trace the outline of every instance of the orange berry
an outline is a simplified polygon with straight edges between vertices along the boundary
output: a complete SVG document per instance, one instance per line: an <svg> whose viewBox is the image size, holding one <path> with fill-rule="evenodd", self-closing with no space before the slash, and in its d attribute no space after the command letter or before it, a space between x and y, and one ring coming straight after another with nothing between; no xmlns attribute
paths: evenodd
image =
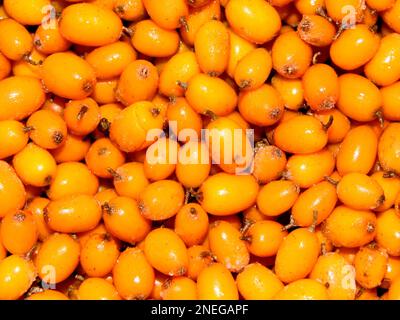
<svg viewBox="0 0 400 320"><path fill-rule="evenodd" d="M128 300L140 299L141 300L146 299L152 292L155 277L154 270L147 260L142 250L135 248L128 248L120 255L113 269L113 282L120 296Z"/></svg>
<svg viewBox="0 0 400 320"><path fill-rule="evenodd" d="M267 2L260 0L253 1L245 0L233 0L228 2L225 8L226 19L233 30L240 36L248 40L257 44L262 44L274 38L281 28L281 20L277 11Z"/></svg>
<svg viewBox="0 0 400 320"><path fill-rule="evenodd" d="M215 263L208 266L201 271L198 277L197 282L197 287L198 299L203 300L238 300L239 298L238 290L234 279L232 275L226 267L222 264L218 263Z"/></svg>
<svg viewBox="0 0 400 320"><path fill-rule="evenodd" d="M130 243L135 243L143 240L150 231L151 227L151 221L147 220L141 215L136 201L127 197L114 197L102 205L104 223L107 231L120 240Z"/></svg>
<svg viewBox="0 0 400 320"><path fill-rule="evenodd" d="M181 276L187 274L189 260L188 259L187 249L184 243L178 235L172 230L165 228L160 228L156 229L153 229L146 237L144 245L144 251L146 258L155 269L164 274L171 276Z"/></svg>
<svg viewBox="0 0 400 320"><path fill-rule="evenodd" d="M122 23L119 17L112 11L95 5L90 3L78 3L66 7L62 12L60 23L60 32L64 38L73 43L88 46L101 46L115 42L121 35L122 27Z"/></svg>

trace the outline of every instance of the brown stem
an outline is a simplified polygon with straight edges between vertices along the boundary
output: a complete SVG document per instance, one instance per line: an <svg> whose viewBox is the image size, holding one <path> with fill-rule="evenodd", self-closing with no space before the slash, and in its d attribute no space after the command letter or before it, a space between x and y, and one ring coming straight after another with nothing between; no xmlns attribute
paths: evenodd
<svg viewBox="0 0 400 320"><path fill-rule="evenodd" d="M81 109L80 110L77 115L77 120L80 121L82 120L83 116L87 113L89 109L86 105L82 105Z"/></svg>
<svg viewBox="0 0 400 320"><path fill-rule="evenodd" d="M335 118L331 115L329 118L328 122L327 123L322 125L323 129L326 131L332 126L334 119Z"/></svg>

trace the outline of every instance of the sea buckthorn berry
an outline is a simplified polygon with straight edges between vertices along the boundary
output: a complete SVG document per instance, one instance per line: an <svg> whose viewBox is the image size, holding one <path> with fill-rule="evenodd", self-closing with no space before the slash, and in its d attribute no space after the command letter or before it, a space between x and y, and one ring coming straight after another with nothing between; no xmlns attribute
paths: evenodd
<svg viewBox="0 0 400 320"><path fill-rule="evenodd" d="M322 181L306 190L300 195L294 204L291 211L292 213L292 217L296 225L304 227L312 226L314 227L324 221L329 216L336 206L337 199L336 188L330 182Z"/></svg>
<svg viewBox="0 0 400 320"><path fill-rule="evenodd" d="M44 54L51 54L59 52L67 51L72 44L61 35L58 23L54 23L54 28L47 28L43 25L40 25L36 30L33 41L35 48L40 52Z"/></svg>
<svg viewBox="0 0 400 320"><path fill-rule="evenodd" d="M265 184L272 181L280 178L284 172L287 163L287 159L285 153L280 149L274 146L261 142L258 142L256 146L254 158L254 169L252 174L257 180L261 184Z"/></svg>
<svg viewBox="0 0 400 320"><path fill-rule="evenodd" d="M366 24L357 24L354 28L350 28L346 30L335 40L330 48L330 56L335 65L345 70L354 70L366 64L374 57L378 50L380 42L379 36L372 31Z"/></svg>
<svg viewBox="0 0 400 320"><path fill-rule="evenodd" d="M239 111L245 120L252 124L259 126L269 126L277 123L280 119L284 111L284 105L280 95L276 89L270 85L264 84L258 88L253 90L248 90L240 92L238 103Z"/></svg>
<svg viewBox="0 0 400 320"><path fill-rule="evenodd" d="M125 155L107 138L102 138L95 141L90 147L85 157L85 160L88 167L96 176L103 178L109 178L113 177L112 172L120 166L124 164L125 160Z"/></svg>
<svg viewBox="0 0 400 320"><path fill-rule="evenodd" d="M144 171L144 167L142 163L136 162L130 162L124 164L116 169L114 176L114 186L117 193L121 196L131 197L136 200L138 199L141 193L149 183Z"/></svg>
<svg viewBox="0 0 400 320"><path fill-rule="evenodd" d="M121 299L116 289L113 284L112 284L106 280L101 278L92 277L87 279L86 279L81 283L77 292L77 296L79 300L119 300Z"/></svg>
<svg viewBox="0 0 400 320"><path fill-rule="evenodd" d="M66 162L58 165L56 173L47 192L48 197L52 200L57 200L63 197L68 195L81 194L93 195L97 192L99 183L97 177L91 173L87 166L81 163L77 162Z"/></svg>
<svg viewBox="0 0 400 320"><path fill-rule="evenodd" d="M19 211L7 214L2 220L0 231L1 241L4 247L12 254L17 254L22 255L28 253L32 248L35 244L38 238L38 231L36 225L35 220L31 212L27 211Z"/></svg>
<svg viewBox="0 0 400 320"><path fill-rule="evenodd" d="M113 1L113 8L115 12L119 15L121 19L129 21L134 21L141 20L146 14L146 12L142 0L117 0Z"/></svg>
<svg viewBox="0 0 400 320"><path fill-rule="evenodd" d="M377 233L377 220L375 214L369 211L355 210L342 205L335 208L329 217L325 221L323 227L323 232L331 242L332 241L333 245L337 247L341 247L354 248L365 245L372 241Z"/></svg>
<svg viewBox="0 0 400 320"><path fill-rule="evenodd" d="M142 300L147 298L151 294L154 284L155 275L154 270L147 260L142 250L135 248L129 248L120 254L120 255L113 269L113 282L120 296L128 300Z"/></svg>
<svg viewBox="0 0 400 320"><path fill-rule="evenodd" d="M199 202L205 211L211 214L219 216L225 216L235 214L250 207L255 203L259 187L254 177L250 175L233 175L225 173L218 173L209 177L208 177L199 189Z"/></svg>
<svg viewBox="0 0 400 320"><path fill-rule="evenodd" d="M312 47L309 45L300 38L297 33L293 31L294 32L288 32L280 35L275 41L272 48L272 58L273 68L283 77L296 79L304 75L311 63L312 57Z"/></svg>
<svg viewBox="0 0 400 320"><path fill-rule="evenodd" d="M327 131L328 137L328 143L339 143L343 141L351 127L350 120L340 111L335 108L334 109L321 111L313 115L323 123L328 123L330 117L333 116L333 122Z"/></svg>
<svg viewBox="0 0 400 320"><path fill-rule="evenodd" d="M356 274L356 279L359 284L364 288L370 289L378 286L381 284L386 272L386 268L388 259L388 256L386 252L378 248L374 248L373 246L368 246L364 247L361 247L357 254L356 254L354 263Z"/></svg>
<svg viewBox="0 0 400 320"><path fill-rule="evenodd" d="M287 235L287 232L280 223L273 221L264 220L262 221L257 221L251 224L246 233L244 234L243 239L246 241L247 247L250 253L258 257L270 257L275 256L282 242Z"/></svg>
<svg viewBox="0 0 400 320"><path fill-rule="evenodd" d="M397 0L389 9L384 12L383 11L382 17L385 23L396 32L399 33L400 31L400 24L398 20L399 15L400 11L400 4Z"/></svg>
<svg viewBox="0 0 400 320"><path fill-rule="evenodd" d="M156 67L151 63L145 60L136 60L128 65L122 73L115 93L117 100L127 106L139 101L152 99L155 95L157 90L158 80L159 79ZM132 90L132 88L136 88L136 90Z"/></svg>
<svg viewBox="0 0 400 320"><path fill-rule="evenodd" d="M396 257L400 256L400 240L398 236L400 229L400 217L394 208L389 210L379 213L377 217L376 229L377 231L376 236L376 240L379 246L386 250L390 255Z"/></svg>
<svg viewBox="0 0 400 320"><path fill-rule="evenodd" d="M164 220L176 215L179 210L183 206L185 194L182 185L175 181L171 180L161 180L152 183L145 187L141 194L140 193L138 204L142 215L146 218L152 220ZM160 211L159 207L164 208Z"/></svg>
<svg viewBox="0 0 400 320"><path fill-rule="evenodd" d="M115 97L115 91L117 87L118 83L118 79L111 79L109 80L103 80L97 81L92 94L91 96L97 103L102 104L112 104L117 102L116 98Z"/></svg>
<svg viewBox="0 0 400 320"><path fill-rule="evenodd" d="M329 46L333 41L336 33L336 29L334 25L325 18L315 14L310 14L306 15L303 15L301 22L298 26L297 30L301 39L311 45L318 47L322 47Z"/></svg>
<svg viewBox="0 0 400 320"><path fill-rule="evenodd" d="M199 204L195 203L190 203L184 205L178 212L175 218L175 223L174 228L175 232L185 243L187 247L201 244L204 240L208 232L209 224L208 214L204 210Z"/></svg>
<svg viewBox="0 0 400 320"><path fill-rule="evenodd" d="M111 272L116 262L119 255L119 250L117 242L109 235L105 233L105 234L92 234L81 249L80 262L82 267L86 274L90 277L103 277Z"/></svg>
<svg viewBox="0 0 400 320"><path fill-rule="evenodd" d="M213 76L218 76L226 70L229 58L229 33L226 27L222 22L215 20L210 20L202 25L197 32L195 36L194 43L195 54L201 70L203 72Z"/></svg>
<svg viewBox="0 0 400 320"><path fill-rule="evenodd" d="M235 70L234 76L236 84L243 90L250 90L259 88L267 79L272 69L272 59L269 53L266 49L262 48L257 48L252 51L242 58L239 62Z"/></svg>
<svg viewBox="0 0 400 320"><path fill-rule="evenodd" d="M144 170L147 178L152 181L157 181L166 179L174 173L176 167L178 152L179 144L174 140L169 138L161 137L149 147L146 152L146 157L144 163Z"/></svg>
<svg viewBox="0 0 400 320"><path fill-rule="evenodd" d="M400 155L399 153L400 147L400 135L399 137L400 129L400 123L392 123L387 126L380 138L378 148L378 156L380 164L385 171L393 172L400 175L400 163L399 159Z"/></svg>
<svg viewBox="0 0 400 320"><path fill-rule="evenodd" d="M281 21L278 13L275 8L271 6L268 2L260 0L251 1L247 0L234 0L227 3L225 10L225 12L228 23L235 32L242 37L256 44L262 44L274 38L281 28Z"/></svg>
<svg viewBox="0 0 400 320"><path fill-rule="evenodd" d="M292 181L301 188L308 188L317 183L322 181L326 176L330 176L333 172L335 167L335 159L331 151L325 148L323 150L309 154L297 154L290 157L287 162L286 170L283 175L283 176Z"/></svg>
<svg viewBox="0 0 400 320"><path fill-rule="evenodd" d="M160 74L159 85L159 91L166 96L171 97L182 97L185 93L185 87L190 79L196 74L200 73L200 69L195 55L191 50L186 52L178 53L170 58L167 62Z"/></svg>
<svg viewBox="0 0 400 320"><path fill-rule="evenodd" d="M121 240L132 244L143 240L149 232L151 228L151 221L146 219L141 215L136 201L127 197L115 197L102 205L104 223L107 231L117 238Z"/></svg>
<svg viewBox="0 0 400 320"><path fill-rule="evenodd" d="M209 153L207 148L205 144L200 142L194 141L190 141L183 145L180 149L178 153L178 164L177 162L175 173L178 180L184 187L189 188L197 188L206 180L209 175L211 167L211 162L209 158Z"/></svg>
<svg viewBox="0 0 400 320"><path fill-rule="evenodd" d="M14 213L23 207L25 203L26 199L26 193L25 188L23 184L13 168L8 163L4 161L0 161L0 201L2 205L0 209L0 217L3 217L9 213Z"/></svg>
<svg viewBox="0 0 400 320"><path fill-rule="evenodd" d="M364 10L363 6L363 2L359 0L325 0L325 5L327 12L328 16L337 22L347 21L346 19L350 13L357 16L353 17L358 21L362 18L363 10Z"/></svg>
<svg viewBox="0 0 400 320"><path fill-rule="evenodd" d="M114 12L89 3L78 3L66 7L62 12L60 23L60 32L64 38L73 43L86 46L100 46L112 43L120 38L122 30L122 23L119 17Z"/></svg>
<svg viewBox="0 0 400 320"><path fill-rule="evenodd" d="M272 181L263 186L260 190L257 196L257 207L264 215L269 216L277 216L282 214L290 209L293 205L298 197L299 193L299 188L293 182L284 180L279 180L277 181Z"/></svg>
<svg viewBox="0 0 400 320"><path fill-rule="evenodd" d="M203 124L202 118L189 104L185 98L179 97L180 98L173 99L168 105L166 116L167 120L171 123L173 122L177 125L171 125L169 128L178 139L179 140L183 140L180 138L185 138L184 142L185 141L192 140L199 140L201 136L201 131ZM187 129L194 130L196 134L196 136L191 135L190 137L181 137L186 133L184 132L190 133Z"/></svg>
<svg viewBox="0 0 400 320"><path fill-rule="evenodd" d="M98 79L109 79L120 76L121 74L128 65L136 59L137 55L135 51L127 42L117 41L117 42L100 47L95 49L88 54L84 59L91 65L95 72Z"/></svg>
<svg viewBox="0 0 400 320"><path fill-rule="evenodd" d="M195 111L201 114L205 114L207 112L211 112L218 116L224 116L234 111L237 103L237 96L235 90L227 83L221 79L204 74L196 74L189 81L185 96L189 104L193 107ZM224 96L224 100L220 98Z"/></svg>
<svg viewBox="0 0 400 320"><path fill-rule="evenodd" d="M284 151L296 154L304 154L317 152L323 149L326 145L328 141L327 130L330 125L331 120L327 124L323 124L318 120L311 116L305 115L299 115L287 121L280 123L276 128L273 135L275 145Z"/></svg>
<svg viewBox="0 0 400 320"><path fill-rule="evenodd" d="M23 25L16 21L10 18L0 20L0 31L3 36L1 37L0 42L0 50L3 55L7 58L11 60L17 61L25 57L28 57L33 47L33 43L32 38L29 32Z"/></svg>
<svg viewBox="0 0 400 320"><path fill-rule="evenodd" d="M337 161L336 166L339 174L342 176L348 173L355 172L366 174L371 170L375 162L378 146L378 142L376 134L370 126L363 125L351 129L341 144L337 157Z"/></svg>
<svg viewBox="0 0 400 320"><path fill-rule="evenodd" d="M339 110L343 112L345 115L354 120L364 122L372 121L378 116L378 112L382 104L382 97L378 88L370 81L366 78L356 74L345 74L339 77L339 87L340 93L337 105Z"/></svg>
<svg viewBox="0 0 400 320"><path fill-rule="evenodd" d="M27 2L20 0L5 0L3 4L5 10L9 16L17 21L22 24L27 25L41 25L44 15L43 8L45 8L52 3L48 0L38 0Z"/></svg>
<svg viewBox="0 0 400 320"><path fill-rule="evenodd" d="M133 104L130 106L122 110L115 118L110 129L110 137L112 142L116 143L120 150L127 152L133 152L144 148L151 144L154 141L145 141L149 130L154 129L158 129L160 132L163 125L163 116L160 112L160 109L156 107L153 103L146 101L142 101Z"/></svg>
<svg viewBox="0 0 400 320"><path fill-rule="evenodd" d="M7 106L6 108L2 108L0 112L0 120L22 120L40 108L45 101L45 94L42 88L42 86L39 80L31 77L21 76L11 76L0 81L0 101L2 105Z"/></svg>
<svg viewBox="0 0 400 320"><path fill-rule="evenodd" d="M0 261L0 299L5 300L15 300L19 298L28 291L34 281L36 277L35 269L31 261L29 261L18 255L12 255Z"/></svg>
<svg viewBox="0 0 400 320"><path fill-rule="evenodd" d="M71 52L59 52L49 56L44 60L42 68L42 79L45 86L49 91L61 97L69 99L83 99L92 94L96 83L96 77L93 68L83 59Z"/></svg>
<svg viewBox="0 0 400 320"><path fill-rule="evenodd" d="M144 251L146 258L155 269L164 274L171 276L181 276L187 274L189 260L188 259L187 249L181 238L172 230L165 228L157 228L159 229L154 229L146 236L144 246Z"/></svg>
<svg viewBox="0 0 400 320"><path fill-rule="evenodd" d="M187 277L176 277L171 279L167 279L162 285L162 289L160 294L163 300L197 300L197 288L196 283L191 279Z"/></svg>
<svg viewBox="0 0 400 320"><path fill-rule="evenodd" d="M284 103L285 108L291 110L297 111L299 109L303 106L304 98L304 92L301 79L288 79L278 74L273 76L271 80L271 84L279 93Z"/></svg>
<svg viewBox="0 0 400 320"><path fill-rule="evenodd" d="M13 161L13 166L17 174L25 184L40 187L46 186L50 184L55 176L57 168L57 164L51 154L46 150L38 146L33 143L29 143L27 146L14 156Z"/></svg>
<svg viewBox="0 0 400 320"><path fill-rule="evenodd" d="M229 271L223 264L219 263L213 263L202 270L199 275L197 281L197 287L198 299L203 300L239 300L239 295L238 290L234 279L232 275Z"/></svg>
<svg viewBox="0 0 400 320"><path fill-rule="evenodd" d="M53 230L58 232L69 233L85 232L95 228L101 219L101 210L100 206L94 197L89 195L69 195L56 200L51 201L45 209L44 216L47 225Z"/></svg>
<svg viewBox="0 0 400 320"><path fill-rule="evenodd" d="M252 263L244 268L243 271L238 274L236 281L238 289L240 293L245 299L250 300L269 300L273 298L284 286L282 283L273 272L261 264L259 263Z"/></svg>
<svg viewBox="0 0 400 320"><path fill-rule="evenodd" d="M27 129L29 133L30 138L38 145L43 148L48 149L54 149L60 147L64 142L65 138L67 134L67 126L65 122L61 116L54 112L50 110L38 110L31 115L26 123Z"/></svg>
<svg viewBox="0 0 400 320"><path fill-rule="evenodd" d="M245 243L242 239L241 233L229 223L224 221L216 221L210 225L209 238L209 242L211 251L216 257L217 261L223 264L230 272L238 272L244 268L250 261L250 255Z"/></svg>
<svg viewBox="0 0 400 320"><path fill-rule="evenodd" d="M354 300L356 293L356 277L355 268L342 256L336 252L331 252L319 257L310 275L310 278L316 280L326 287L330 299L335 300Z"/></svg>
<svg viewBox="0 0 400 320"><path fill-rule="evenodd" d="M334 108L339 98L339 83L337 74L333 68L324 64L315 64L307 70L303 77L304 96L307 103L313 111L322 111Z"/></svg>
<svg viewBox="0 0 400 320"><path fill-rule="evenodd" d="M377 171L372 174L371 177L373 179L380 185L383 190L384 194L384 200L382 204L374 210L380 212L385 211L391 208L395 204L397 196L400 194L400 178L396 176L388 175L382 171Z"/></svg>
<svg viewBox="0 0 400 320"><path fill-rule="evenodd" d="M131 41L134 48L141 53L146 55L150 57L168 57L173 55L177 52L179 45L179 36L177 31L164 29L159 26L154 22L149 19L147 20L143 20L137 23L132 26L132 36Z"/></svg>
<svg viewBox="0 0 400 320"><path fill-rule="evenodd" d="M51 153L57 163L70 162L74 161L78 162L84 159L86 154L90 147L90 141L86 137L78 136L71 134L67 134L64 140L64 144L58 148L50 150Z"/></svg>
<svg viewBox="0 0 400 320"><path fill-rule="evenodd" d="M69 300L69 298L63 293L59 291L55 290L48 289L46 290L31 294L28 298L27 296L26 300Z"/></svg>
<svg viewBox="0 0 400 320"><path fill-rule="evenodd" d="M162 2L155 0L143 0L144 6L148 14L155 23L157 23L160 27L168 29L175 29L185 24L185 18L189 12L188 6L185 0L166 0Z"/></svg>
<svg viewBox="0 0 400 320"><path fill-rule="evenodd" d="M44 241L47 237L53 233L53 230L50 229L45 220L44 215L45 209L48 204L49 204L50 200L46 198L40 197L35 197L27 204L26 209L27 211L31 212L35 221L36 226L38 233L38 238L42 241Z"/></svg>
<svg viewBox="0 0 400 320"><path fill-rule="evenodd" d="M365 73L368 78L377 85L382 86L386 86L390 85L394 83L400 79L400 35L396 33L392 33L382 38L379 48L375 55L372 59L365 67ZM400 9L400 4L397 0L398 6Z"/></svg>
<svg viewBox="0 0 400 320"><path fill-rule="evenodd" d="M96 129L100 121L100 111L97 103L91 98L87 98L82 100L72 100L67 103L64 112L64 119L69 130L72 134L84 136L90 133Z"/></svg>
<svg viewBox="0 0 400 320"><path fill-rule="evenodd" d="M27 145L29 138L28 132L25 127L21 122L14 120L4 120L0 122L0 139L2 143L0 150L0 159L4 159L15 154L19 152Z"/></svg>
<svg viewBox="0 0 400 320"><path fill-rule="evenodd" d="M319 243L316 234L305 228L300 228L291 232L283 241L276 255L275 268L275 273L282 282L288 283L305 278L312 270L318 258L320 251ZM296 261L303 261L300 265Z"/></svg>
<svg viewBox="0 0 400 320"><path fill-rule="evenodd" d="M274 296L274 300L329 300L328 292L326 287L317 281L312 279L301 279L291 283L287 285Z"/></svg>
<svg viewBox="0 0 400 320"><path fill-rule="evenodd" d="M344 175L337 185L337 192L339 200L344 204L351 208L359 210L372 210L377 208L384 202L385 198L383 188L372 178L364 174L355 172Z"/></svg>
<svg viewBox="0 0 400 320"><path fill-rule="evenodd" d="M39 277L47 283L50 284L55 284L63 281L69 277L72 274L79 263L80 247L79 243L70 236L71 235L55 233L47 238L40 247L35 260L35 264Z"/></svg>

